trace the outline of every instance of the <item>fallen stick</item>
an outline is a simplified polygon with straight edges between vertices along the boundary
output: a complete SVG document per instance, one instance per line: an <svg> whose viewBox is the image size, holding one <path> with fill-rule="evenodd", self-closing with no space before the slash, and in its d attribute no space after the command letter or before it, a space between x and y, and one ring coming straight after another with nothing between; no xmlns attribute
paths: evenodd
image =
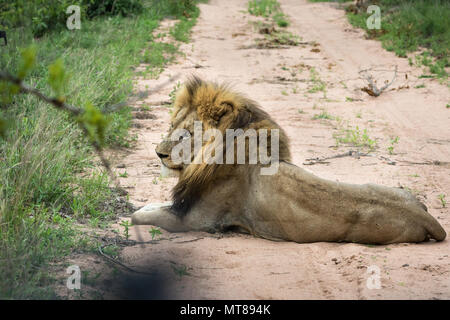
<svg viewBox="0 0 450 320"><path fill-rule="evenodd" d="M361 153L358 151L352 150L348 151L348 152L328 157L318 158L320 157L305 159L309 162L305 162L302 164L306 165L325 164L330 163L325 160L329 160L338 158L347 157L349 156L358 159L363 156L369 156L369 154L367 153Z"/></svg>
<svg viewBox="0 0 450 320"><path fill-rule="evenodd" d="M102 257L106 258L109 261L118 265L127 270L131 272L140 274L151 275L153 276L157 274L156 272L147 272L136 270L111 257L107 255L103 252L103 248L113 244L105 244L107 245L100 246L98 247L98 251Z"/></svg>
<svg viewBox="0 0 450 320"><path fill-rule="evenodd" d="M364 78L362 78L368 82L368 86L361 88L361 90L372 96L379 97L383 91L384 91L395 81L397 74L397 67L396 65L394 75L391 81L386 83L384 86L379 89L378 88L375 83L372 75L367 72L371 69L369 69L363 70L358 73L363 74Z"/></svg>

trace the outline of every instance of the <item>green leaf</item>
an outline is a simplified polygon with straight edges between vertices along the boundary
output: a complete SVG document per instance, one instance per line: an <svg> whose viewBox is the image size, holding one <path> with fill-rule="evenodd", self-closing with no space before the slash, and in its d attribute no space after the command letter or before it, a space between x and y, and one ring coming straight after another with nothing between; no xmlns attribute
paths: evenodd
<svg viewBox="0 0 450 320"><path fill-rule="evenodd" d="M36 61L36 47L33 45L21 51L21 59L19 69L17 76L20 80L24 79L34 66Z"/></svg>
<svg viewBox="0 0 450 320"><path fill-rule="evenodd" d="M84 125L88 132L90 140L98 142L100 145L104 145L105 135L106 129L110 121L110 119L104 115L101 111L89 102L85 105L85 112L80 116L79 116L77 120Z"/></svg>
<svg viewBox="0 0 450 320"><path fill-rule="evenodd" d="M4 81L0 81L0 103L6 105L7 105L12 102L12 96L20 92L20 88L18 85Z"/></svg>
<svg viewBox="0 0 450 320"><path fill-rule="evenodd" d="M149 230L149 232L151 235L152 237L152 241L157 235L161 235L163 233L158 229L160 228L151 228L153 229Z"/></svg>
<svg viewBox="0 0 450 320"><path fill-rule="evenodd" d="M63 88L65 87L67 80L67 75L65 71L63 62L61 58L58 58L54 63L49 66L49 77L48 81L56 96L58 100L64 101L65 99L63 95Z"/></svg>

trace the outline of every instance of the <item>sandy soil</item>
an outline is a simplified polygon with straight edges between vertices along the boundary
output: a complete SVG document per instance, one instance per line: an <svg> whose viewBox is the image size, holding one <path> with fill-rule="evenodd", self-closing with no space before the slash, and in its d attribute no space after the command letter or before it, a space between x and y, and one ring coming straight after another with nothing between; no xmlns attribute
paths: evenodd
<svg viewBox="0 0 450 320"><path fill-rule="evenodd" d="M137 147L116 158L117 172L129 174L120 181L128 189L131 201L138 207L150 203L170 200L170 189L176 183L173 178L159 178L160 163L153 149L169 126L169 107L159 102L166 101L175 84L191 74L198 74L206 79L228 82L237 90L259 102L287 132L291 140L293 163L325 178L354 183L373 183L411 188L428 207L431 214L450 232L450 210L441 206L438 195L445 194L450 201L450 110L445 107L450 101L449 89L432 79L417 79L423 70L408 65L408 61L384 50L378 41L364 39L364 32L354 29L348 24L343 11L328 3L313 4L303 0L280 0L284 12L288 14L291 23L289 31L301 37L303 45L276 49L251 48L257 38L262 38L248 21L258 20L246 12L247 1L232 0L226 1L210 0L208 4L200 4L201 15L193 31L192 42L181 47L186 56L167 68L157 80L136 79L136 90L149 91L150 95L134 106L152 105L151 119L136 120ZM170 298L212 299L450 299L450 241L380 246L328 243L301 244L285 242L274 242L237 234L214 235L196 232L173 234L163 231L162 240L154 243L126 247L120 255L121 261L140 270L166 270L165 277ZM377 140L378 148L368 156L359 158L347 157L331 159L324 163L308 165L308 158L333 156L357 148L341 144L337 149L334 134L341 132L341 126L348 121L349 125L367 130L370 137ZM397 79L389 89L376 99L359 90L366 85L357 72L368 67L380 82L392 79L394 66L398 66ZM368 289L368 266L377 266L380 271L381 289ZM132 240L151 241L150 226L137 226L130 229ZM309 74L312 67L326 84L326 92L308 93L314 85ZM311 119L323 110L342 120ZM124 297L111 287L103 293L105 298ZM392 155L387 151L392 137L400 137ZM423 83L426 88L414 88Z"/></svg>

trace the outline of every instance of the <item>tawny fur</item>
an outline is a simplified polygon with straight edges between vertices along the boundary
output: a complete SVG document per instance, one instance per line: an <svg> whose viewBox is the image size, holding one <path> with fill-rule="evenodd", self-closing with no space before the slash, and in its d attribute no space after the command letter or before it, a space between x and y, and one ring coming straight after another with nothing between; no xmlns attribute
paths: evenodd
<svg viewBox="0 0 450 320"><path fill-rule="evenodd" d="M194 113L194 120L203 122L203 131L213 128L220 130L225 140L225 129L253 129L257 131L263 129L268 130L268 147L270 151L270 130L275 129L279 130L279 160L289 162L291 158L288 139L283 129L282 130L274 120L253 101L240 94L231 91L227 86L204 81L194 76L179 91L176 96L172 118L174 125L173 129L179 128L186 119ZM201 195L203 191L208 189L213 180L224 179L235 169L235 165L219 164L191 164L185 167L173 191L174 211L180 215L184 215ZM212 142L206 142L203 146L203 150L206 146ZM246 160L249 156L247 147L246 152ZM184 116L178 117L182 110ZM227 149L224 148L224 155Z"/></svg>
<svg viewBox="0 0 450 320"><path fill-rule="evenodd" d="M412 195L404 190L371 184L359 185L341 183L320 178L290 163L289 143L285 133L255 102L231 90L226 86L206 82L194 77L178 92L175 102L171 128L168 137L157 146L156 151L165 166L180 173L180 178L173 190L173 204L150 204L132 215L132 224L149 224L158 226L172 232L195 230L213 232L227 230L231 228L268 239L295 241L300 243L322 241L338 241L380 244L403 242L420 242L432 238L442 242L447 234L440 224L427 212L426 207ZM216 128L223 132L227 129L278 129L280 133L279 171L271 176L260 175L261 164L228 165L224 164L175 164L171 158L171 150L178 142L169 140L171 133L178 129L186 129L193 133L194 121L202 121L204 129ZM200 152L192 155L192 159L201 156L204 148L215 142L207 141Z"/></svg>

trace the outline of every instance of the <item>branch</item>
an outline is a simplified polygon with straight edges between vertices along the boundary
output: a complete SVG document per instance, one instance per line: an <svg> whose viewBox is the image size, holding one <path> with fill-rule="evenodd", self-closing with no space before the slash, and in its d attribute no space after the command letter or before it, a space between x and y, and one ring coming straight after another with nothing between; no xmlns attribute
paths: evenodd
<svg viewBox="0 0 450 320"><path fill-rule="evenodd" d="M68 112L74 115L79 115L83 112L81 109L74 107L61 101L56 98L50 98L46 96L39 91L35 88L32 88L24 84L23 84L22 80L7 73L0 71L0 79L8 81L18 86L19 86L21 93L29 93L34 95L40 99L48 103L53 105L57 108Z"/></svg>
<svg viewBox="0 0 450 320"><path fill-rule="evenodd" d="M73 116L78 116L85 112L81 109L68 104L56 98L48 97L35 88L30 87L24 84L20 78L11 75L11 74L0 71L0 80L8 81L16 85L20 88L20 93L25 93L32 94L42 100L52 105L58 109L67 112ZM109 162L104 155L101 145L95 140L91 140L90 142L108 173L113 182L118 190L125 194L128 194L124 189L120 187L120 184L112 170ZM86 136L90 136L88 130L82 121L78 123Z"/></svg>
<svg viewBox="0 0 450 320"><path fill-rule="evenodd" d="M394 81L395 81L397 74L397 65L395 68L395 72L392 80L379 89L378 88L375 83L371 74L368 74L369 69L359 71L360 74L364 73L364 80L368 81L368 86L365 87L361 89L363 91L369 94L369 95L377 97L390 86L391 86Z"/></svg>
<svg viewBox="0 0 450 320"><path fill-rule="evenodd" d="M132 268L113 258L109 256L103 252L103 248L107 247L108 246L112 244L107 244L105 245L100 245L98 248L98 250L99 254L111 262L112 262L118 265L131 272L142 274L150 275L154 275L157 273L153 272L146 272L137 270Z"/></svg>
<svg viewBox="0 0 450 320"><path fill-rule="evenodd" d="M320 158L316 157L317 158L310 158L306 159L307 162L302 163L305 165L326 164L330 162L326 161L327 160L328 160L345 157L353 157L357 159L364 156L369 156L369 154L367 153L361 153L358 151L350 150L350 151L340 154L335 155L333 156Z"/></svg>

